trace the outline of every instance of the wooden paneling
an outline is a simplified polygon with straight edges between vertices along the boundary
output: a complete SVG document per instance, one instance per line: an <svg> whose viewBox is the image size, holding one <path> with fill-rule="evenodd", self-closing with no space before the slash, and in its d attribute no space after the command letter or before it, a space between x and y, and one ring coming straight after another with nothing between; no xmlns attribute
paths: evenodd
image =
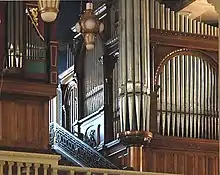
<svg viewBox="0 0 220 175"><path fill-rule="evenodd" d="M150 171L156 172L173 173L188 175L217 175L219 171L217 166L218 160L218 154L213 154L199 153L193 152L173 151L162 150L152 149L153 155L152 159L153 165Z"/></svg>
<svg viewBox="0 0 220 175"><path fill-rule="evenodd" d="M49 121L48 102L46 101L41 101L19 100L14 100L12 101L7 100L3 101L0 101L0 109L1 107L0 114L0 133L1 137L0 144L1 147L21 148L42 149L48 149L49 135L48 129L49 125Z"/></svg>
<svg viewBox="0 0 220 175"><path fill-rule="evenodd" d="M219 173L218 164L219 159L218 154L219 144L218 146L218 141L213 140L195 139L188 138L172 137L155 136L150 145L145 148L146 149L150 148L151 152L151 157L145 152L145 156L150 158L152 161L151 166L145 164L146 170L155 172L174 173L188 175L216 175Z"/></svg>
<svg viewBox="0 0 220 175"><path fill-rule="evenodd" d="M219 175L219 144L217 140L213 140L197 139L190 138L172 137L155 135L150 143L145 146L142 151L143 155L142 154L143 159L141 167L143 167L143 171L163 173L168 173L190 175ZM129 160L133 160L129 155L124 157L126 149L123 145L118 142L113 142L105 146L106 150L109 154L109 158L113 163L117 163L118 167L130 167ZM137 156L132 158L137 160Z"/></svg>

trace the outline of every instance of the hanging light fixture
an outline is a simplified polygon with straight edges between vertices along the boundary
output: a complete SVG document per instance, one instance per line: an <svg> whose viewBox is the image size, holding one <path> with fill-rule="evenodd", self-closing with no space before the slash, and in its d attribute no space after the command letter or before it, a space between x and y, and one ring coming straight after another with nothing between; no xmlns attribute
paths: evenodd
<svg viewBox="0 0 220 175"><path fill-rule="evenodd" d="M53 22L56 18L59 11L59 6L60 0L38 0L38 5L39 11L41 15L41 18L44 20L42 21L49 22Z"/></svg>
<svg viewBox="0 0 220 175"><path fill-rule="evenodd" d="M81 16L79 21L76 25L76 30L78 33L82 33L82 34L84 38L84 42L85 40L87 50L91 50L94 48L95 42L95 38L97 34L102 32L104 29L104 24L98 20L94 13L93 7L93 3L90 1L86 3L86 8L84 12Z"/></svg>

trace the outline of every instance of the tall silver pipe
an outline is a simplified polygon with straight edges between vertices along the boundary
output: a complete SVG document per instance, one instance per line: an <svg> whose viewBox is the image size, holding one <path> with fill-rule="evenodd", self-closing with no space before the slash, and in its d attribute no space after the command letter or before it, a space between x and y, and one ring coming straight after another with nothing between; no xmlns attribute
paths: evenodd
<svg viewBox="0 0 220 175"><path fill-rule="evenodd" d="M171 30L174 31L175 31L175 12L173 11L171 11Z"/></svg>
<svg viewBox="0 0 220 175"><path fill-rule="evenodd" d="M181 87L180 85L181 91L181 108L180 106L181 114L181 127L182 131L181 133L183 138L185 133L184 127L185 129L185 103L184 105L185 101L185 55L181 55L180 65L181 69L181 74L180 72L181 78Z"/></svg>
<svg viewBox="0 0 220 175"><path fill-rule="evenodd" d="M148 122L150 115L150 111L149 107L150 103L150 99L149 95L150 91L150 64L150 48L149 43L150 45L149 30L149 1L147 0L143 0L145 1L141 1L141 23L143 24L141 27L141 32L143 35L141 42L142 48L141 59L142 57L142 78L143 86L142 88L144 93L143 96L143 117L144 115L143 122L143 128L144 130L148 128L149 128L149 122Z"/></svg>
<svg viewBox="0 0 220 175"><path fill-rule="evenodd" d="M172 81L172 105L171 103L172 107L172 111L174 111L172 115L174 117L172 117L173 119L172 124L173 134L171 135L175 136L175 132L176 126L175 127L176 120L177 114L176 116L177 109L176 105L177 107L176 98L177 90L176 86L177 82L176 67L177 66L176 63L176 58L177 57L173 58L172 63L172 78L173 76Z"/></svg>
<svg viewBox="0 0 220 175"><path fill-rule="evenodd" d="M197 32L197 21L195 20L193 20L193 33L196 34Z"/></svg>
<svg viewBox="0 0 220 175"><path fill-rule="evenodd" d="M177 107L178 112L177 117L177 136L180 136L181 122L181 100L183 100L179 97L181 97L181 74L179 74L180 76L179 75L177 80L179 81L177 83L179 88L177 88L177 103L178 103L177 105L178 109ZM179 71L181 66L181 56L178 56L177 59L177 64L176 68L178 72Z"/></svg>
<svg viewBox="0 0 220 175"><path fill-rule="evenodd" d="M127 51L127 86L128 98L128 102L129 122L130 130L133 130L133 125L134 115L133 117L134 111L134 85L133 87L134 79L134 59L133 61L134 55L134 36L133 38L134 33L133 28L134 24L133 19L134 16L133 11L134 11L133 4L133 0L126 0L126 9L130 9L128 10L126 10L126 27Z"/></svg>
<svg viewBox="0 0 220 175"><path fill-rule="evenodd" d="M170 135L172 130L171 127L172 125L171 120L172 122L171 117L171 109L172 111L171 104L172 106L171 101L172 103L171 96L171 92L172 88L171 90L172 87L171 80L167 81L167 77L170 77L171 79L171 71L170 73L171 67L171 60L167 63L166 68L166 93L167 93L166 96L166 101L167 105L166 103L167 119L167 133L169 137Z"/></svg>
<svg viewBox="0 0 220 175"><path fill-rule="evenodd" d="M176 15L175 20L176 18L176 24L175 22L176 27L175 27L177 32L180 31L180 15L177 11Z"/></svg>
<svg viewBox="0 0 220 175"><path fill-rule="evenodd" d="M214 36L214 26L211 26L211 34L209 35Z"/></svg>
<svg viewBox="0 0 220 175"><path fill-rule="evenodd" d="M189 30L188 31L189 33L193 33L193 21L190 17L188 20L189 20L189 24L188 28Z"/></svg>
<svg viewBox="0 0 220 175"><path fill-rule="evenodd" d="M207 35L208 35L208 25L206 24L204 24L204 34Z"/></svg>
<svg viewBox="0 0 220 175"><path fill-rule="evenodd" d="M192 137L192 120L191 120L189 107L190 105L190 85L189 87L190 81L189 82L190 78L190 72L191 74L189 65L190 63L190 57L192 56L186 55L185 58L186 59L185 62L185 82L186 80L185 85L185 109L186 117L185 115L186 128L185 126L186 130L186 137Z"/></svg>
<svg viewBox="0 0 220 175"><path fill-rule="evenodd" d="M214 36L218 36L218 27L214 27Z"/></svg>
<svg viewBox="0 0 220 175"><path fill-rule="evenodd" d="M212 26L208 25L208 33L206 34L211 35L211 27Z"/></svg>
<svg viewBox="0 0 220 175"><path fill-rule="evenodd" d="M201 22L201 34L204 35L205 34L204 31L204 24L205 23Z"/></svg>
<svg viewBox="0 0 220 175"><path fill-rule="evenodd" d="M156 22L155 15L155 0L150 0L150 26L151 28L155 28L155 20Z"/></svg>
<svg viewBox="0 0 220 175"><path fill-rule="evenodd" d="M166 29L166 26L164 26L168 24L165 23L165 6L166 5L162 4L160 6L160 19L161 25L161 29L164 30Z"/></svg>
<svg viewBox="0 0 220 175"><path fill-rule="evenodd" d="M157 1L155 1L155 25L156 29L160 29L161 28L160 25L160 19L161 21L160 16L161 16L160 11L160 3Z"/></svg>
<svg viewBox="0 0 220 175"><path fill-rule="evenodd" d="M202 97L201 91L202 93L201 88L202 85L201 82L202 84L201 79L202 74L201 76L202 72L201 71L201 62L200 58L197 58L198 70L198 75L197 73L198 77L198 82L197 80L198 84L198 90L197 88L198 92L198 107L197 105L198 110L197 115L198 113L198 138L199 138L203 137L203 133L202 135L203 130L203 126L201 125L199 124L202 122L203 118L203 116L201 114L201 95ZM201 131L200 129L200 125L201 126Z"/></svg>
<svg viewBox="0 0 220 175"><path fill-rule="evenodd" d="M134 32L134 46L135 44L134 51L134 55L135 61L134 59L135 65L135 88L135 103L136 111L135 109L137 120L137 129L139 130L141 129L140 124L141 126L141 118L140 114L141 110L141 65L140 54L141 56L140 50L141 46L139 45L141 44L140 39L140 32ZM140 1L135 1L134 4L134 31L140 31Z"/></svg>
<svg viewBox="0 0 220 175"><path fill-rule="evenodd" d="M188 34L189 30L189 16L187 14L185 17L185 21L184 19L185 23L185 28L184 32L187 32Z"/></svg>
<svg viewBox="0 0 220 175"><path fill-rule="evenodd" d="M185 32L185 16L184 15L180 15L180 30L181 32Z"/></svg>
<svg viewBox="0 0 220 175"><path fill-rule="evenodd" d="M120 78L118 79L119 81L120 87L119 91L120 97L120 112L121 120L120 118L121 126L121 131L125 131L126 129L126 124L127 106L127 90L126 86L127 82L126 77L127 79L127 67L126 69L127 61L127 56L126 51L127 47L126 40L126 30L125 32L126 26L126 0L121 0L119 1L119 5L120 11L119 9L120 16L119 14L120 20L120 35L119 50L120 48L119 56L119 60Z"/></svg>
<svg viewBox="0 0 220 175"><path fill-rule="evenodd" d="M166 30L170 30L171 28L171 15L170 8L165 8L166 13L165 20L166 18L165 22L166 24L165 23L166 26Z"/></svg>
<svg viewBox="0 0 220 175"><path fill-rule="evenodd" d="M201 34L201 22L197 22L197 34Z"/></svg>

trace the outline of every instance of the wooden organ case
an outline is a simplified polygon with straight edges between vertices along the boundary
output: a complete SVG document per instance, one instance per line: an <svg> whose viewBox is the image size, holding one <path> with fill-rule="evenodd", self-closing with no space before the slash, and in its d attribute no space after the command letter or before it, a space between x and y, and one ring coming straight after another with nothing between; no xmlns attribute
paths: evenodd
<svg viewBox="0 0 220 175"><path fill-rule="evenodd" d="M129 145L123 146L117 139L117 133L120 132L120 121L118 91L119 86L118 80L120 69L119 61L116 62L112 73L113 79L113 117L112 115L114 137L112 142L106 145L106 151L110 160L123 167L129 167L134 164L140 168L139 170L156 172L204 175L219 173L219 147L218 143L219 133L218 85L218 39L219 33L218 28L195 20L190 19L188 15L181 15L155 0L147 0L149 10L149 15L150 71L150 79L151 93L149 129L154 135L151 142L136 150L140 156L134 157L134 152L128 150ZM110 18L115 26L111 30L111 37L106 45L111 57L118 57L118 30L117 9L117 4L112 4L111 9Z"/></svg>
<svg viewBox="0 0 220 175"><path fill-rule="evenodd" d="M0 35L1 39L0 50L1 55L0 62L1 75L0 100L0 146L2 149L7 148L17 150L15 149L29 150L48 150L49 136L49 100L56 95L57 73L56 69L57 59L57 45L56 41L46 41L44 37L44 24L39 15L38 14L37 4L35 2L21 1L9 1L0 3L1 22L0 27Z"/></svg>

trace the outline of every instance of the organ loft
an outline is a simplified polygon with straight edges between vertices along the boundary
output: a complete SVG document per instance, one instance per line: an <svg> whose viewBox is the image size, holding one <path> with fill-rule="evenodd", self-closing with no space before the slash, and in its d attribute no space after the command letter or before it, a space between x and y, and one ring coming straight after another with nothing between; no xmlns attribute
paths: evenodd
<svg viewBox="0 0 220 175"><path fill-rule="evenodd" d="M85 0L77 1L40 0L36 1L0 1L0 135L0 175L48 175L91 174L116 175L124 174L157 175L181 174L188 175L218 175L220 171L219 166L219 41L220 0Z"/></svg>

